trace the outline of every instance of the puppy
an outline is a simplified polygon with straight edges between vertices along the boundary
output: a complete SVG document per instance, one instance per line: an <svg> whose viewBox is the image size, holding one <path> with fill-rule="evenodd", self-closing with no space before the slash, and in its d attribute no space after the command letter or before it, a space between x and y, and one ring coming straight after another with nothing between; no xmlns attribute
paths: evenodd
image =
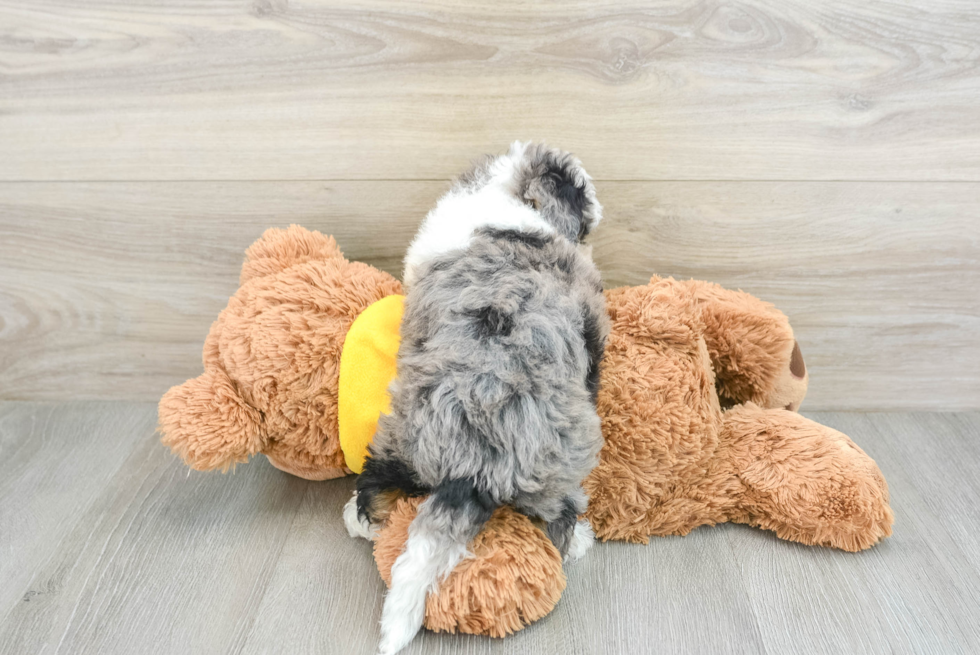
<svg viewBox="0 0 980 655"><path fill-rule="evenodd" d="M575 157L559 150L517 142L505 155L487 158L457 180L424 221L405 258L406 300L390 415L383 415L344 518L351 534L371 538L398 495L428 495L410 527L406 548L393 565L391 584L382 612L380 653L390 655L407 645L423 624L426 597L467 553L467 545L497 508L505 503L544 523L546 532L563 557L582 555L593 539L586 523L576 524L588 501L580 484L596 463L601 444L600 421L594 408L608 323L599 273L579 245L602 218L591 180Z"/></svg>

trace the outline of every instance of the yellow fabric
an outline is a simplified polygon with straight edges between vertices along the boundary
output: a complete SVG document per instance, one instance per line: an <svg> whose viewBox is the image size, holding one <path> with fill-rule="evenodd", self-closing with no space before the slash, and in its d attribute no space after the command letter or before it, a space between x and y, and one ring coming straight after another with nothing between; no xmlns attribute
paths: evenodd
<svg viewBox="0 0 980 655"><path fill-rule="evenodd" d="M357 474L362 472L369 445L374 436L380 415L390 411L389 384L396 374L396 356L400 340L399 329L404 307L404 296L390 295L370 305L355 319L345 339L340 361L338 400L339 439L347 467Z"/></svg>

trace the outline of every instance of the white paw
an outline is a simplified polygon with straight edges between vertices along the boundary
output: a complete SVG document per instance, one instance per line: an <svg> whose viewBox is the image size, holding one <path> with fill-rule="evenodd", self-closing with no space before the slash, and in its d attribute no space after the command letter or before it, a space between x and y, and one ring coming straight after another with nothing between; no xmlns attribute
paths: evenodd
<svg viewBox="0 0 980 655"><path fill-rule="evenodd" d="M378 526L371 523L366 518L362 519L358 516L357 507L357 494L355 492L351 499L344 505L343 516L345 525L349 535L353 538L360 537L369 540L373 540L377 537Z"/></svg>
<svg viewBox="0 0 980 655"><path fill-rule="evenodd" d="M587 520L577 523L564 561L573 562L584 556L594 543L595 536L590 524Z"/></svg>

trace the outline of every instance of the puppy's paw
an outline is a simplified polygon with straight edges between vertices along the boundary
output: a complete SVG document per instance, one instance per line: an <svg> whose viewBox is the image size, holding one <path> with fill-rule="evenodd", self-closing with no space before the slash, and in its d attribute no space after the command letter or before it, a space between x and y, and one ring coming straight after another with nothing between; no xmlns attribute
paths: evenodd
<svg viewBox="0 0 980 655"><path fill-rule="evenodd" d="M345 504L343 512L343 519L349 535L353 538L363 538L372 541L376 538L379 527L365 518L359 518L357 508L357 494L355 492L351 499Z"/></svg>
<svg viewBox="0 0 980 655"><path fill-rule="evenodd" d="M577 523L574 530L565 559L566 562L572 562L577 560L584 556L594 543L595 536L590 524L586 519Z"/></svg>

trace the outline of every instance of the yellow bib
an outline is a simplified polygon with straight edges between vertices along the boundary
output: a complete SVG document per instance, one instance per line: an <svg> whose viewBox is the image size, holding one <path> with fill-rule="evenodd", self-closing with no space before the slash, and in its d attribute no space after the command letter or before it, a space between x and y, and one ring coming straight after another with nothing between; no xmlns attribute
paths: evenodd
<svg viewBox="0 0 980 655"><path fill-rule="evenodd" d="M404 308L404 295L390 295L372 304L355 319L346 336L341 355L338 388L338 409L339 439L347 467L357 474L362 472L369 445L375 433L380 415L390 412L389 384L396 376L396 357L400 340L399 330Z"/></svg>

